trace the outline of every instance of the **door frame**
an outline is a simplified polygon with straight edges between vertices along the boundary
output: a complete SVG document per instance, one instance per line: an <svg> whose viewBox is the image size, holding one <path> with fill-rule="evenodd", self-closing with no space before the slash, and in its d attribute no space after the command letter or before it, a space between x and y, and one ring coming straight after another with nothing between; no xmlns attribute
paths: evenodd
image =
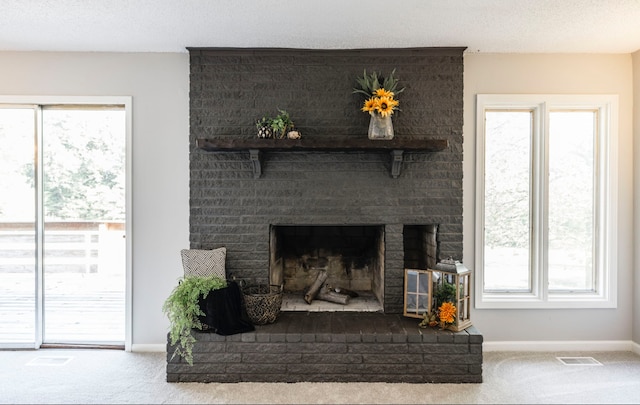
<svg viewBox="0 0 640 405"><path fill-rule="evenodd" d="M26 105L33 106L62 105L120 105L125 107L125 148L125 232L126 259L125 282L125 351L131 351L132 341L132 244L133 237L132 228L132 214L132 189L132 163L133 127L132 96L44 96L0 95L0 104ZM36 296L36 327L35 348L38 349L42 343L42 326L42 276L37 274L34 292ZM39 234L38 238L42 238L42 229L38 229ZM37 126L42 125L36 121ZM40 179L41 173L37 173ZM38 129L37 133L42 134ZM38 166L38 171L42 169ZM38 202L37 207L41 206Z"/></svg>

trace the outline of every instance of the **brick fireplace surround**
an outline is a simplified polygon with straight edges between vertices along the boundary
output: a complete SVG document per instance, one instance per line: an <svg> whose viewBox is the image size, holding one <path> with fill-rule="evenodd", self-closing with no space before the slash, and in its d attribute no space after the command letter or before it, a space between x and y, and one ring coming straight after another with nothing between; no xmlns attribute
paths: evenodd
<svg viewBox="0 0 640 405"><path fill-rule="evenodd" d="M473 327L458 333L418 328L419 319L402 317L404 268L416 265L409 256L404 231L425 225L436 225L439 257L462 258L462 188L463 48L437 48L334 50L190 48L190 245L195 249L227 248L227 275L254 284L270 283L270 230L275 226L375 225L384 228L382 313L334 312L283 312L274 324L256 327L256 332L226 337L198 332L193 367L175 358L167 363L167 381L369 381L408 382L482 382L482 335ZM307 149L299 151L266 151L260 155L260 175L256 175L249 149L208 151L198 147L198 139L237 140L256 140L255 121L264 115L276 116L278 109L287 110L304 139L366 139L369 116L360 111L362 97L352 93L356 77L362 76L364 69L386 75L394 69L405 91L399 95L401 111L393 115L395 139L423 141L438 139L447 141L446 149L435 152L404 152L400 175L390 176L392 162L388 153L363 149L332 151Z"/></svg>

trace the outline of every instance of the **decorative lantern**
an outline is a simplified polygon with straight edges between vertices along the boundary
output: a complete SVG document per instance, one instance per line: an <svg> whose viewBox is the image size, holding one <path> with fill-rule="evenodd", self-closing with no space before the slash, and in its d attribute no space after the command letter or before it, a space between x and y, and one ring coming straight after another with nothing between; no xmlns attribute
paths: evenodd
<svg viewBox="0 0 640 405"><path fill-rule="evenodd" d="M471 288L471 272L461 262L448 259L435 264L435 269L420 270L412 269L405 269L404 316L420 318L425 318L425 314L435 320L435 323L444 328L454 331L460 331L472 325L470 318L471 298L470 294ZM451 318L446 319L446 313L440 311L441 307L444 311L454 311Z"/></svg>
<svg viewBox="0 0 640 405"><path fill-rule="evenodd" d="M432 295L432 270L405 269L404 302L404 316L410 317L421 318L426 314L431 312L431 301L429 297Z"/></svg>

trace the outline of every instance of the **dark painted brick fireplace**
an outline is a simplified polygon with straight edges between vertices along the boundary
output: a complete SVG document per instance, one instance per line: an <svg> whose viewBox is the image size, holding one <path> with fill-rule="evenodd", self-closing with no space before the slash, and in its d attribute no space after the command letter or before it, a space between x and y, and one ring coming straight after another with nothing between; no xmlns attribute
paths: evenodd
<svg viewBox="0 0 640 405"><path fill-rule="evenodd" d="M287 263L293 251L314 251L314 247L288 246L301 238L313 239L336 231L339 240L358 234L358 242L321 243L317 250L332 250L326 257L304 257L305 266L340 258L353 275L365 265L383 269L351 283L370 283L383 311L369 312L282 312L274 324L257 325L255 332L226 336L195 331L194 366L179 358L170 359L174 349L168 344L167 381L228 382L251 381L285 381L482 382L482 335L473 327L457 332L418 328L419 319L403 317L404 267L423 268L440 257L462 258L462 202L463 48L340 50L193 48L190 52L190 239L191 249L227 248L227 275L254 284L266 284L295 272ZM448 146L439 152L405 151L399 176L387 152L362 148L339 150L269 151L263 155L257 177L248 150L206 150L197 146L197 139L234 140L257 140L255 121L264 115L275 116L279 108L288 111L304 139L367 139L369 116L359 110L363 100L351 91L364 70L387 74L394 70L406 90L399 95L401 111L393 115L396 140L446 140ZM359 244L371 238L377 253L363 255L371 249ZM281 264L285 272L273 271Z"/></svg>
<svg viewBox="0 0 640 405"><path fill-rule="evenodd" d="M250 283L269 283L270 227L283 225L375 225L384 227L384 313L401 313L406 249L403 236L405 230L431 224L438 225L438 246L441 257L462 258L462 188L463 48L373 49L365 50L242 49L194 48L190 51L190 243L192 248L208 249L223 246L227 247L227 273ZM446 139L449 147L439 152L405 152L401 175L394 179L389 173L389 153L366 151L327 152L315 151L293 152L269 152L263 157L261 178L254 178L248 151L209 152L196 147L197 138L225 138L252 139L256 137L255 121L264 115L275 115L278 109L287 110L303 138L337 138L366 139L369 116L360 111L362 97L352 93L356 78L366 70L388 74L394 69L405 91L398 96L401 110L393 116L396 139Z"/></svg>

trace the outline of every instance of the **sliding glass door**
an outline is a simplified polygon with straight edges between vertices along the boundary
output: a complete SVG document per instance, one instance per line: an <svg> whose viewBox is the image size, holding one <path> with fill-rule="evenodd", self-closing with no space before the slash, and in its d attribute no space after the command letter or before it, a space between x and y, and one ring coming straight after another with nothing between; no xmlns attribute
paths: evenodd
<svg viewBox="0 0 640 405"><path fill-rule="evenodd" d="M11 147L2 149L0 193L0 282L3 291L0 300L0 344L6 346L109 345L124 346L126 318L125 297L127 274L126 249L126 111L123 105L67 105L41 105L0 108L0 142Z"/></svg>

